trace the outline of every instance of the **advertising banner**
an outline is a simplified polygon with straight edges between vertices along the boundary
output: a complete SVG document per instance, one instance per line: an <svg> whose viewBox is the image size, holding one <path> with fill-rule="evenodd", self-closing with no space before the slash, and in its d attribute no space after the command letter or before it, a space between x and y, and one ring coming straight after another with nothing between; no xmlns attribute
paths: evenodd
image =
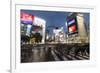
<svg viewBox="0 0 100 73"><path fill-rule="evenodd" d="M24 24L33 24L33 22L34 16L30 14L26 13L21 13L21 23Z"/></svg>

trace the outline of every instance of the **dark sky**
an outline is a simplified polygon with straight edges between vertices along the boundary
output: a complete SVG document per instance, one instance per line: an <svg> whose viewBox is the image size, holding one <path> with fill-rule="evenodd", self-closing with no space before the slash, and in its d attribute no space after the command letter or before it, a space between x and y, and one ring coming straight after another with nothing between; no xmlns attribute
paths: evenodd
<svg viewBox="0 0 100 73"><path fill-rule="evenodd" d="M63 25L65 33L67 31L67 27L65 25L66 19L68 15L70 12L62 12L58 11L60 12L52 11L44 11L30 10L21 10L21 12L23 12L28 13L41 18L45 20L46 20L46 29L49 29L51 32L54 26L54 28L57 27L62 27ZM89 16L90 18L89 13L82 13L84 14L84 18L85 20L86 26L89 25Z"/></svg>

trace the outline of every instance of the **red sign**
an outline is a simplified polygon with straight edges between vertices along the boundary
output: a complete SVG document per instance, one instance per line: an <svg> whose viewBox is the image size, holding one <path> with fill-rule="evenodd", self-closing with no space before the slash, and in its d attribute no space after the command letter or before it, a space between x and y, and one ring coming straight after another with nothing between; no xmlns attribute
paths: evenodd
<svg viewBox="0 0 100 73"><path fill-rule="evenodd" d="M76 25L72 25L74 26L71 26L68 28L69 32L74 33L72 32L76 32Z"/></svg>
<svg viewBox="0 0 100 73"><path fill-rule="evenodd" d="M30 14L26 13L21 13L21 23L24 24L32 24L34 19L34 16Z"/></svg>

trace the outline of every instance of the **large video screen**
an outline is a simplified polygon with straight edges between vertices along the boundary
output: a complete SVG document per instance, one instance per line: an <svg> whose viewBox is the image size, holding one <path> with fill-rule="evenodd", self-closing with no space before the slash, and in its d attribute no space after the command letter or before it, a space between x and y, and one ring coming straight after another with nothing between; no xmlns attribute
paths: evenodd
<svg viewBox="0 0 100 73"><path fill-rule="evenodd" d="M75 23L75 19L70 19L72 20L68 21L68 25L70 25L74 23Z"/></svg>
<svg viewBox="0 0 100 73"><path fill-rule="evenodd" d="M68 27L67 31L68 29L68 34L72 34L76 33L78 29L77 25L79 25L77 23L76 16L72 16L74 15L70 16L67 18L67 23Z"/></svg>
<svg viewBox="0 0 100 73"><path fill-rule="evenodd" d="M77 28L75 24L69 27L68 28L69 33L73 33L77 31Z"/></svg>

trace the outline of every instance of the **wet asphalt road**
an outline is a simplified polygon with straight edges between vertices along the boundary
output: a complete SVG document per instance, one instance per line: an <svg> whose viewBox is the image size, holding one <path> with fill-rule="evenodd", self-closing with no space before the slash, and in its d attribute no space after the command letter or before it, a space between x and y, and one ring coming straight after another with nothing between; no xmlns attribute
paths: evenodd
<svg viewBox="0 0 100 73"><path fill-rule="evenodd" d="M42 44L34 45L34 46L29 44L23 45L21 47L21 63L36 62L42 62L57 61L64 61L79 60L89 60L89 53L90 55L89 49L89 45L87 42L86 44L82 45L84 44L55 44L57 45L53 44Z"/></svg>

